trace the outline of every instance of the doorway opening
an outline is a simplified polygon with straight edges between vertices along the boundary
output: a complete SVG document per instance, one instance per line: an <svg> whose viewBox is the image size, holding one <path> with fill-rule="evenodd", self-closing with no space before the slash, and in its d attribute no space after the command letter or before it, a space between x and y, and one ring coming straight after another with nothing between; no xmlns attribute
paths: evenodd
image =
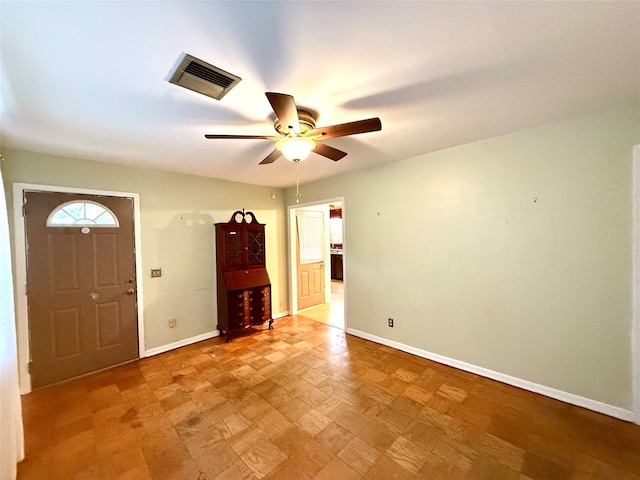
<svg viewBox="0 0 640 480"><path fill-rule="evenodd" d="M292 315L303 315L308 318L345 330L346 326L346 317L344 304L346 270L345 266L344 217L344 198L336 198L312 203L290 206L289 212L290 302Z"/></svg>

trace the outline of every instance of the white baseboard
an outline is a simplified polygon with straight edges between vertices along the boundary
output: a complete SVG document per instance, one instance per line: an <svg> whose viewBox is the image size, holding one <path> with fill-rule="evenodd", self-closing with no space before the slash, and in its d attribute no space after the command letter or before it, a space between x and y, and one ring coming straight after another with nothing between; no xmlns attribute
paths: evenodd
<svg viewBox="0 0 640 480"><path fill-rule="evenodd" d="M420 349L354 329L346 329L347 333L377 343L446 365L536 393L613 417L630 422L636 420L633 412L625 409L549 387L464 362Z"/></svg>
<svg viewBox="0 0 640 480"><path fill-rule="evenodd" d="M220 335L220 333L217 329L213 331L209 332L175 342L158 347L153 348L145 351L141 358L148 357L160 354L172 350L216 337Z"/></svg>
<svg viewBox="0 0 640 480"><path fill-rule="evenodd" d="M195 343L217 337L221 333L217 330L216 330L168 344L150 349L145 351L141 358L148 357L156 355ZM289 311L285 312L281 312L273 315L273 320L289 315Z"/></svg>

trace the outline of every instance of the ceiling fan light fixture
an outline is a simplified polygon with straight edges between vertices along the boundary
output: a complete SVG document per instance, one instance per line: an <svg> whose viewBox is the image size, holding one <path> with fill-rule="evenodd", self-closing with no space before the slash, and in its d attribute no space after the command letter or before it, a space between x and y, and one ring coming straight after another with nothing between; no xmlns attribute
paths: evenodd
<svg viewBox="0 0 640 480"><path fill-rule="evenodd" d="M291 138L286 138L277 142L275 146L287 160L296 163L305 160L316 146L316 142L308 138L295 137Z"/></svg>

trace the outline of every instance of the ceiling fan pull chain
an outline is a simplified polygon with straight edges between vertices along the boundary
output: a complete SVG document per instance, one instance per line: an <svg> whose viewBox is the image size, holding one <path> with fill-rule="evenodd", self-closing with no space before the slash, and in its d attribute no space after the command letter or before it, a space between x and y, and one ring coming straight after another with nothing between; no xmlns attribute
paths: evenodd
<svg viewBox="0 0 640 480"><path fill-rule="evenodd" d="M299 160L297 161L295 161L296 173L296 203L299 203L299 199L301 195L299 192L299 174L298 170L299 166Z"/></svg>

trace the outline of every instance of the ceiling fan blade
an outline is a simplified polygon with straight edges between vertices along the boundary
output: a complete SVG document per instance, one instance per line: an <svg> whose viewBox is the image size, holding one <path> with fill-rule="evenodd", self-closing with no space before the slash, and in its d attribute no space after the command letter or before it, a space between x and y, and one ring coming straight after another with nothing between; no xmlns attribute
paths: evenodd
<svg viewBox="0 0 640 480"><path fill-rule="evenodd" d="M275 149L268 155L268 156L259 163L261 165L273 163L276 160L281 156L281 152L279 150Z"/></svg>
<svg viewBox="0 0 640 480"><path fill-rule="evenodd" d="M376 117L367 119L325 127L321 127L310 130L304 135L307 137L317 137L317 139L326 139L381 130L381 122L379 118Z"/></svg>
<svg viewBox="0 0 640 480"><path fill-rule="evenodd" d="M237 135L215 134L205 134L205 138L210 139L250 139L273 140L277 140L281 139L281 137L261 135Z"/></svg>
<svg viewBox="0 0 640 480"><path fill-rule="evenodd" d="M338 161L347 155L347 153L325 144L321 143L317 143L313 151L318 154L334 161Z"/></svg>
<svg viewBox="0 0 640 480"><path fill-rule="evenodd" d="M287 133L292 128L296 135L301 131L296 105L293 96L281 93L267 92L265 93L274 111L282 126Z"/></svg>

